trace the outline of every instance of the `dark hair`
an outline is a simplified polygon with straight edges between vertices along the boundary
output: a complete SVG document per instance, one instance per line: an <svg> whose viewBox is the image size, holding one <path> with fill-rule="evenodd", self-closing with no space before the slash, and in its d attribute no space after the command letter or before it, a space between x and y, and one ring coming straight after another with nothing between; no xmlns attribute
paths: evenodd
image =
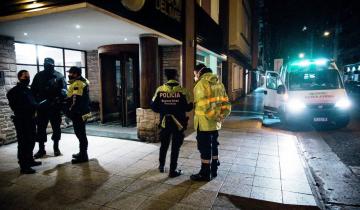
<svg viewBox="0 0 360 210"><path fill-rule="evenodd" d="M164 73L167 78L167 80L176 79L176 78L178 75L178 73L176 69L166 69L165 68Z"/></svg>
<svg viewBox="0 0 360 210"><path fill-rule="evenodd" d="M202 64L198 64L197 66L196 64L194 71L198 72L203 69L206 68L206 65Z"/></svg>
<svg viewBox="0 0 360 210"><path fill-rule="evenodd" d="M29 71L26 70L20 70L17 75L17 78L20 79L20 78L23 74L24 73Z"/></svg>
<svg viewBox="0 0 360 210"><path fill-rule="evenodd" d="M69 70L68 72L70 73L74 73L80 75L81 75L82 72L81 68L80 68L76 66L72 66Z"/></svg>

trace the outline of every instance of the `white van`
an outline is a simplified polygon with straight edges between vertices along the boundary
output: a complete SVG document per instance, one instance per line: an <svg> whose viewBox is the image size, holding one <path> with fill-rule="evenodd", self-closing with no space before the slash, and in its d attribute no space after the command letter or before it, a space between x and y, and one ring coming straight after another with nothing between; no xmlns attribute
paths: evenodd
<svg viewBox="0 0 360 210"><path fill-rule="evenodd" d="M264 85L264 117L275 115L279 117L282 123L303 122L317 124L334 124L338 127L346 127L349 122L349 111L351 104L346 93L342 79L335 63L328 59L319 59L305 60L290 62L281 68L280 73L272 71L266 72L266 81Z"/></svg>

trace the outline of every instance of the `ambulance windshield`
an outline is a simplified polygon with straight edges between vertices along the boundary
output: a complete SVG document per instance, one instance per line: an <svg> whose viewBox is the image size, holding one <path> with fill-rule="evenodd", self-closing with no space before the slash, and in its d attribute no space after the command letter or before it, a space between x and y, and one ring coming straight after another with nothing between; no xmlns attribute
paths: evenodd
<svg viewBox="0 0 360 210"><path fill-rule="evenodd" d="M299 71L289 72L288 79L288 84L289 90L319 90L334 89L338 89L343 88L343 85L339 74L337 70L333 69L327 69L325 70L302 71Z"/></svg>

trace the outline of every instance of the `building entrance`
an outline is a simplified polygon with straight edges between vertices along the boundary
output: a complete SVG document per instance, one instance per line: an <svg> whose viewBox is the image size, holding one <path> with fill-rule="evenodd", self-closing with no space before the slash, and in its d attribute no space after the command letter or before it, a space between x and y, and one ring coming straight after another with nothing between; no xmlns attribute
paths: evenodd
<svg viewBox="0 0 360 210"><path fill-rule="evenodd" d="M102 123L115 121L119 121L121 125L125 127L135 125L136 121L136 108L139 107L139 92L137 87L139 87L138 83L139 79L139 58L138 53L129 51L109 51L103 52L99 49L100 71L101 73L102 89L101 118Z"/></svg>

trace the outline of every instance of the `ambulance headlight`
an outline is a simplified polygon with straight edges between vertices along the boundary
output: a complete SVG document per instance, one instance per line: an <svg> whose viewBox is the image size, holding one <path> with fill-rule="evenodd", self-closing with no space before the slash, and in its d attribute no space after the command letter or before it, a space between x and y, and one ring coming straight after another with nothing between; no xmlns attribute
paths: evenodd
<svg viewBox="0 0 360 210"><path fill-rule="evenodd" d="M297 99L290 99L287 103L287 110L293 113L299 113L303 111L306 107L306 106L301 100Z"/></svg>
<svg viewBox="0 0 360 210"><path fill-rule="evenodd" d="M349 109L351 106L351 101L347 98L344 98L340 99L337 103L336 101L335 107L339 108L340 109Z"/></svg>

